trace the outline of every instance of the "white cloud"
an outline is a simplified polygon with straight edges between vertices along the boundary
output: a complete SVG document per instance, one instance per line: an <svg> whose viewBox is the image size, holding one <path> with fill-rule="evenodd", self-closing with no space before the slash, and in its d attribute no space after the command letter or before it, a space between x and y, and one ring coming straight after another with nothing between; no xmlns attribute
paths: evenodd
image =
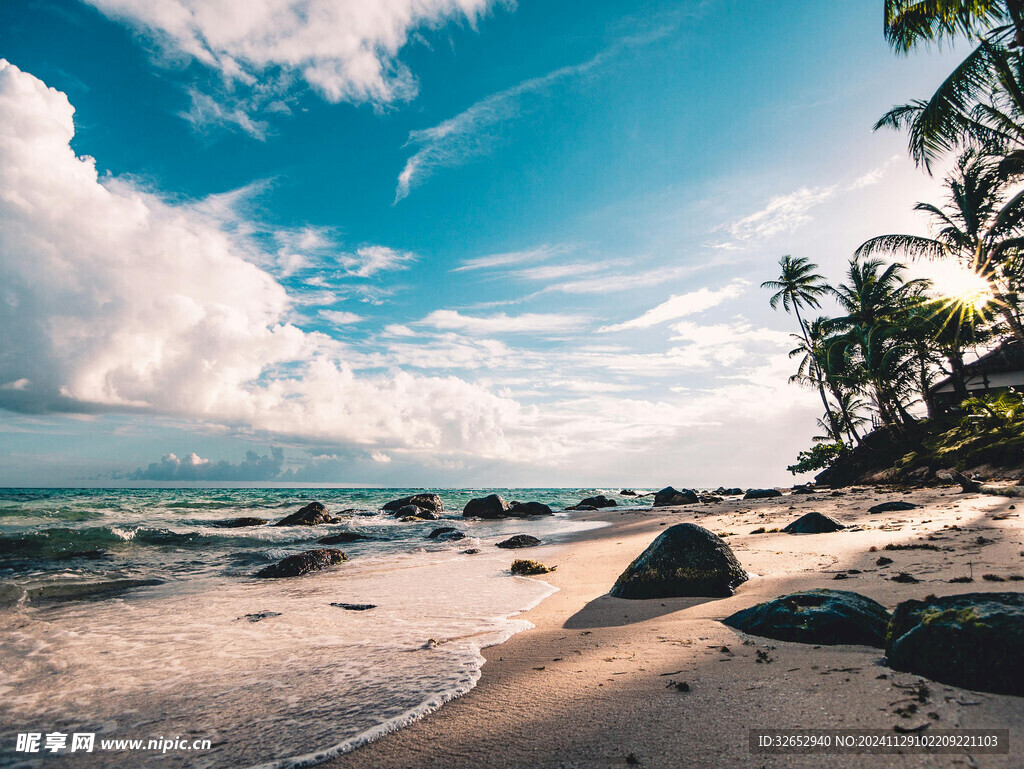
<svg viewBox="0 0 1024 769"><path fill-rule="evenodd" d="M564 281L544 288L543 292L557 292L571 294L601 294L621 292L658 285L693 273L703 268L699 266L684 266L680 267L662 267L629 273L614 273L600 276Z"/></svg>
<svg viewBox="0 0 1024 769"><path fill-rule="evenodd" d="M810 221L809 210L834 197L838 188L834 185L829 187L809 188L805 187L788 194L772 197L764 208L729 225L727 229L731 236L742 241L768 238L778 234L796 229Z"/></svg>
<svg viewBox="0 0 1024 769"><path fill-rule="evenodd" d="M415 261L416 255L410 252L397 250L387 247L374 245L359 248L354 254L341 255L341 262L348 270L350 275L357 277L369 277L379 272L386 271L407 269L411 262Z"/></svg>
<svg viewBox="0 0 1024 769"><path fill-rule="evenodd" d="M6 340L0 362L0 382L19 382L18 388L0 390L0 406L25 412L114 410L173 415L259 431L380 448L471 450L482 455L507 455L515 451L545 452L554 442L529 435L532 410L455 377L427 377L398 372L386 377L357 377L341 355L346 348L323 335L306 332L284 321L291 307L285 289L268 273L246 260L258 247L236 234L250 228L228 228L198 207L172 203L120 179L99 180L93 159L76 156L70 145L74 133L73 110L66 97L5 61L0 61L0 330Z"/></svg>
<svg viewBox="0 0 1024 769"><path fill-rule="evenodd" d="M436 169L462 165L471 159L489 152L496 138L494 129L498 129L509 120L519 115L526 96L542 92L560 81L583 74L592 69L607 57L608 53L602 53L581 64L559 68L545 75L527 80L517 85L484 98L457 115L433 127L412 131L406 145L419 148L407 161L397 179L395 203L407 197L412 189L431 175Z"/></svg>
<svg viewBox="0 0 1024 769"><path fill-rule="evenodd" d="M347 311L326 310L321 309L318 314L326 320L335 325L349 325L358 323L364 320L363 316Z"/></svg>
<svg viewBox="0 0 1024 769"><path fill-rule="evenodd" d="M438 329L453 330L460 330L475 334L518 333L532 333L536 334L557 333L579 329L589 321L586 317L576 315L558 314L537 314L529 313L517 316L511 316L501 313L485 317L464 315L452 310L436 310L418 322Z"/></svg>
<svg viewBox="0 0 1024 769"><path fill-rule="evenodd" d="M199 62L217 73L225 86L217 98L194 92L190 118L201 121L216 120L235 124L257 137L266 127L248 116L255 108L278 112L288 108L281 99L297 81L303 82L329 101L384 105L414 97L417 88L415 78L398 57L412 32L456 21L474 25L493 4L488 0L258 0L85 0L112 18L124 21L158 44L171 62L185 58Z"/></svg>
<svg viewBox="0 0 1024 769"><path fill-rule="evenodd" d="M528 250L487 255L466 260L458 267L454 268L452 272L459 272L493 268L511 265L541 261L570 250L568 246L550 246L545 244L533 249Z"/></svg>
<svg viewBox="0 0 1024 769"><path fill-rule="evenodd" d="M744 292L749 284L746 280L738 279L717 290L712 290L705 287L694 291L672 297L636 318L622 323L601 327L598 332L614 332L623 330L648 328L667 321L708 310L730 299L736 298Z"/></svg>

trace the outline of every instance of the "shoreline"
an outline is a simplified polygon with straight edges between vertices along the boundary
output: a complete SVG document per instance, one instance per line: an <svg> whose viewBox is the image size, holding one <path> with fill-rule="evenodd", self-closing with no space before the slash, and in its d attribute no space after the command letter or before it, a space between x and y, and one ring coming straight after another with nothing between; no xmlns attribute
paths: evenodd
<svg viewBox="0 0 1024 769"><path fill-rule="evenodd" d="M791 591L820 587L857 591L891 607L905 599L970 592L1020 591L1022 582L982 582L982 572L1006 577L1023 572L1020 519L1009 507L1015 500L960 493L949 487L913 490L854 489L833 497L823 493L672 508L602 509L574 520L610 522L608 526L581 532L566 541L512 553L559 567L541 578L559 590L519 616L535 626L481 652L486 660L476 687L417 721L323 764L328 767L545 767L640 766L818 767L822 756L751 754L747 743L749 728L906 728L928 723L936 728L1010 728L1011 745L1020 746L1024 737L1024 700L926 682L931 693L920 713L906 717L896 712L907 687L926 679L882 667L883 650L857 646L815 647L744 635L720 623L730 613ZM752 577L731 598L630 601L606 596L617 575L668 525L691 521L722 534ZM749 534L755 527L777 528L815 508L855 528L819 535ZM1017 755L903 755L900 766L1015 766ZM871 547L911 543L922 537L942 538L947 549L895 551L893 566L878 568ZM893 755L829 755L835 767L892 766ZM920 508L900 513L868 514L869 505L894 499L913 500ZM976 581L969 585L948 583L970 563ZM913 572L922 582L902 585L889 579L899 571ZM981 530L992 543L981 547L970 544ZM690 692L676 690L675 682L687 682Z"/></svg>

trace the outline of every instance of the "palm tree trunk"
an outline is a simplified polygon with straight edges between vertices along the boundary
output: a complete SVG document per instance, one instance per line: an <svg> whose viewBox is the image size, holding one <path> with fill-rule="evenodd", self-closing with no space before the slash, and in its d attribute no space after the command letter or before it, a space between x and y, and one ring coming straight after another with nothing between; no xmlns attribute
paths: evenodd
<svg viewBox="0 0 1024 769"><path fill-rule="evenodd" d="M810 340L809 332L799 312L799 307L794 304L794 311L806 345L808 350L811 355L811 366L818 388L819 393L825 412L826 418L831 426L833 435L836 439L840 438L842 432L826 396L825 391L822 372L815 361L813 360L814 348Z"/></svg>

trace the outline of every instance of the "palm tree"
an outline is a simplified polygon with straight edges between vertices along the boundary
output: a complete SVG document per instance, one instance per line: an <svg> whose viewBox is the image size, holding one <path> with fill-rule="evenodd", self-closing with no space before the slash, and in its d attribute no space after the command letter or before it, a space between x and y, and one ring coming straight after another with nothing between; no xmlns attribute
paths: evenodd
<svg viewBox="0 0 1024 769"><path fill-rule="evenodd" d="M786 254L779 260L780 276L777 280L764 281L760 287L775 291L769 301L771 309L777 309L780 303L787 313L792 311L796 317L804 343L808 350L814 350L808 328L800 312L801 307L816 309L820 307L820 299L828 294L830 290L823 276L815 272L819 267L804 257L795 258ZM817 386L826 415L834 434L840 433L840 426L826 395L823 377L819 368L812 363L811 375Z"/></svg>
<svg viewBox="0 0 1024 769"><path fill-rule="evenodd" d="M879 259L857 260L850 261L846 283L833 288L833 294L846 314L831 321L834 328L841 332L828 350L835 368L847 366L854 368L862 386L871 394L883 423L894 426L911 423L913 419L906 408L907 395L914 389L913 347L908 343L904 322L906 305L916 290L926 282L919 279L905 282L902 275L906 268L899 264L886 265Z"/></svg>
<svg viewBox="0 0 1024 769"><path fill-rule="evenodd" d="M1024 342L1024 328L1018 315L1019 294L1024 276L1021 269L1024 250L1024 191L1005 201L1008 184L993 159L968 149L958 159L956 167L944 183L948 191L946 204L942 206L919 202L914 209L927 213L933 225L934 237L901 234L885 235L869 239L857 249L855 256L867 258L879 253L899 254L912 258L940 259L951 258L989 283L997 311L1019 342Z"/></svg>
<svg viewBox="0 0 1024 769"><path fill-rule="evenodd" d="M874 127L908 128L910 155L930 173L932 161L965 141L999 149L1000 154L1010 154L1022 148L1024 105L1024 80L1021 76L1022 61L1018 50L1024 43L1024 0L885 0L885 37L897 52L906 53L919 44L938 43L958 37L981 38L976 47L927 100L917 100L892 108Z"/></svg>
<svg viewBox="0 0 1024 769"><path fill-rule="evenodd" d="M788 381L815 387L826 386L836 406L834 420L829 420L830 424L823 425L832 436L833 440L843 440L842 434L834 434L837 427L851 443L860 443L860 437L857 428L865 421L856 414L864 405L856 397L856 389L846 385L847 371L830 369L829 349L835 339L829 336L833 320L820 316L807 325L807 336L793 335L799 345L788 353L791 358L801 356L797 371Z"/></svg>

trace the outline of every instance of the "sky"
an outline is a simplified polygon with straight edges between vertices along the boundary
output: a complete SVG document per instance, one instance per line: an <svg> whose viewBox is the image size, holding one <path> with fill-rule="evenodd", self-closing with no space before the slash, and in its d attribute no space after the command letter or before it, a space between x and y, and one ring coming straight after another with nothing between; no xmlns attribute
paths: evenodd
<svg viewBox="0 0 1024 769"><path fill-rule="evenodd" d="M775 277L781 255L807 256L837 281L857 245L878 233L927 231L911 205L940 197L938 186L907 159L904 136L870 129L889 106L929 95L959 59L955 48L894 56L882 39L882 2L519 0L11 0L0 9L0 485L124 485L171 482L323 483L438 487L775 485L792 481L785 469L817 433L818 395L791 384L794 318L770 309L761 282Z"/></svg>

